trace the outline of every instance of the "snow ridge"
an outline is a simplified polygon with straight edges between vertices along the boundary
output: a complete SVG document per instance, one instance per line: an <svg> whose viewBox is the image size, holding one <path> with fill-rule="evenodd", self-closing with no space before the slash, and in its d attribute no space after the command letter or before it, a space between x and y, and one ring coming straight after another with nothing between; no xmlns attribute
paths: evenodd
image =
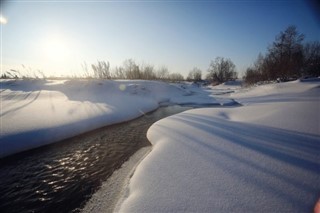
<svg viewBox="0 0 320 213"><path fill-rule="evenodd" d="M238 90L230 96L241 102L244 106L233 108L207 108L190 110L161 120L151 126L147 135L153 146L151 153L140 163L131 179L129 186L130 194L118 208L118 212L311 212L317 200L320 190L320 119L319 115L320 103L320 93L319 82L313 83L303 83L295 82L262 86L245 91Z"/></svg>
<svg viewBox="0 0 320 213"><path fill-rule="evenodd" d="M202 90L189 84L170 84L162 82L153 81L131 80L114 81L108 80L47 80L36 79L32 80L0 80L1 95L0 99L1 103L0 119L1 123L0 146L0 158L19 152L34 148L62 140L100 127L130 120L138 117L159 107L160 104L191 104L195 103L210 104L220 104L215 98L211 97L209 93Z"/></svg>

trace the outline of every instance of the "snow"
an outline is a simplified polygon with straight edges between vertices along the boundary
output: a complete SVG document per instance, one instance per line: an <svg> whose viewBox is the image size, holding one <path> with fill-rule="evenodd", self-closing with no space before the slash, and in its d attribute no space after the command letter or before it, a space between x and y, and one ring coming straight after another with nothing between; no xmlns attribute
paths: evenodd
<svg viewBox="0 0 320 213"><path fill-rule="evenodd" d="M112 212L121 196L126 193L126 189L125 185L130 181L130 177L134 172L136 167L143 158L148 154L151 149L150 147L144 147L139 150L133 155L132 155L128 161L124 162L122 166L118 170L114 171L110 178L102 184L98 191L94 193L83 209L81 209L81 213L95 213L108 212Z"/></svg>
<svg viewBox="0 0 320 213"><path fill-rule="evenodd" d="M34 148L62 140L100 127L133 119L142 115L147 112L151 111L164 104L191 104L195 103L206 104L221 104L215 98L211 97L209 93L204 91L197 87L187 84L171 84L153 81L138 81L82 80L47 80L36 79L32 80L0 80L1 95L0 99L1 103L0 118L1 124L0 147L0 158L19 152ZM223 100L228 103L228 100L232 103L231 99Z"/></svg>
<svg viewBox="0 0 320 213"><path fill-rule="evenodd" d="M152 151L138 166L127 187L128 191L120 201L115 212L311 212L317 200L320 190L320 81L306 82L295 81L287 83L264 85L246 89L235 88L233 93L224 93L223 96L231 97L243 105L238 107L193 109L161 120L152 125L147 135L153 146ZM208 91L216 92L212 86Z"/></svg>
<svg viewBox="0 0 320 213"><path fill-rule="evenodd" d="M241 81L229 82L221 85L202 88L188 83L174 84L151 81L74 80L37 80L0 80L1 103L0 120L1 124L0 147L0 158L19 152L62 140L99 127L133 119L160 106L173 104L209 106L220 104L220 108L202 108L190 110L161 120L152 125L147 135L152 144L152 151L132 170L128 169L130 176L127 185L122 190L123 194L115 208L115 212L311 212L318 198L320 190L320 80L269 84L246 88L240 87ZM103 205L97 208L92 202L89 209L104 209ZM101 204L105 198L97 196L95 200ZM119 190L114 192L118 196Z"/></svg>

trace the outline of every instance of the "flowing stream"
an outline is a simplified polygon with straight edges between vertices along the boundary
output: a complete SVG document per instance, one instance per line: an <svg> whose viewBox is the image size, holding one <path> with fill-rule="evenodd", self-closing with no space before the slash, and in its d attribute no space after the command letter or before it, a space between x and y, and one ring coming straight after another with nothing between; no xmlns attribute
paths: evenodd
<svg viewBox="0 0 320 213"><path fill-rule="evenodd" d="M90 198L94 192L98 190L102 183L108 179L112 174L116 170L133 154L142 147L149 146L150 144L146 137L146 132L151 125L158 120L163 118L186 110L192 108L185 106L170 106L166 107L161 107L154 112L148 113L135 120L98 129L61 142L18 154L0 160L0 209L1 213L10 212L78 212Z"/></svg>

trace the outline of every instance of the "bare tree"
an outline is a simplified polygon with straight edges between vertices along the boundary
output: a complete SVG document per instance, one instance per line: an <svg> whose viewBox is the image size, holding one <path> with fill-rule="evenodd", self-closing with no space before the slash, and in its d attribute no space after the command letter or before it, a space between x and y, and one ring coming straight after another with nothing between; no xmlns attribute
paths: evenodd
<svg viewBox="0 0 320 213"><path fill-rule="evenodd" d="M220 83L221 83L225 82L229 80L233 80L237 78L237 73L235 70L235 66L231 59L226 59L222 57L216 57L216 58L214 61L212 60L209 67L208 72L207 78L210 80Z"/></svg>
<svg viewBox="0 0 320 213"><path fill-rule="evenodd" d="M295 79L304 75L319 76L320 74L320 42L310 42L303 45L304 35L298 32L295 26L289 26L285 31L276 36L275 42L269 47L265 56L259 55L254 65L248 68L244 78L249 83L254 83L260 81L286 80Z"/></svg>
<svg viewBox="0 0 320 213"><path fill-rule="evenodd" d="M292 77L296 77L300 75L303 62L303 54L302 50L303 50L302 42L304 39L304 35L298 32L295 26L289 26L284 32L280 32L280 34L276 36L275 42L269 47L267 56L266 56L269 61L270 67L268 67L269 75L271 79L275 79L280 78L286 79Z"/></svg>
<svg viewBox="0 0 320 213"><path fill-rule="evenodd" d="M120 67L115 67L113 72L112 77L114 79L124 79L126 78L125 75L123 67L119 66Z"/></svg>
<svg viewBox="0 0 320 213"><path fill-rule="evenodd" d="M304 75L308 75L317 77L320 76L320 42L318 41L314 42L310 42L304 45L303 50L303 57L304 55L303 64L303 69L302 74Z"/></svg>
<svg viewBox="0 0 320 213"><path fill-rule="evenodd" d="M189 72L187 79L189 81L200 81L202 78L202 72L199 68L195 67Z"/></svg>
<svg viewBox="0 0 320 213"><path fill-rule="evenodd" d="M167 67L163 66L162 67L161 66L157 72L156 77L157 75L157 79L161 80L165 80L169 79L169 71Z"/></svg>
<svg viewBox="0 0 320 213"><path fill-rule="evenodd" d="M184 77L179 73L173 73L169 74L169 80L175 82L183 81L184 79Z"/></svg>
<svg viewBox="0 0 320 213"><path fill-rule="evenodd" d="M156 75L154 71L154 67L151 65L141 65L142 79L149 80L154 80L156 79Z"/></svg>
<svg viewBox="0 0 320 213"><path fill-rule="evenodd" d="M124 61L123 66L124 72L127 79L141 79L142 77L139 67L132 59L128 59Z"/></svg>

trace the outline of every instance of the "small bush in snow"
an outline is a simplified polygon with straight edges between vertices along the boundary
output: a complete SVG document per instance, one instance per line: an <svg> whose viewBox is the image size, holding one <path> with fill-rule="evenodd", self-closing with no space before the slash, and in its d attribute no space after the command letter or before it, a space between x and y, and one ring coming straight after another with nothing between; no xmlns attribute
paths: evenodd
<svg viewBox="0 0 320 213"><path fill-rule="evenodd" d="M97 78L103 79L104 78L111 79L110 70L109 72L110 66L109 62L102 61L98 61L98 63L96 64L92 64L92 68L94 72L94 77Z"/></svg>

